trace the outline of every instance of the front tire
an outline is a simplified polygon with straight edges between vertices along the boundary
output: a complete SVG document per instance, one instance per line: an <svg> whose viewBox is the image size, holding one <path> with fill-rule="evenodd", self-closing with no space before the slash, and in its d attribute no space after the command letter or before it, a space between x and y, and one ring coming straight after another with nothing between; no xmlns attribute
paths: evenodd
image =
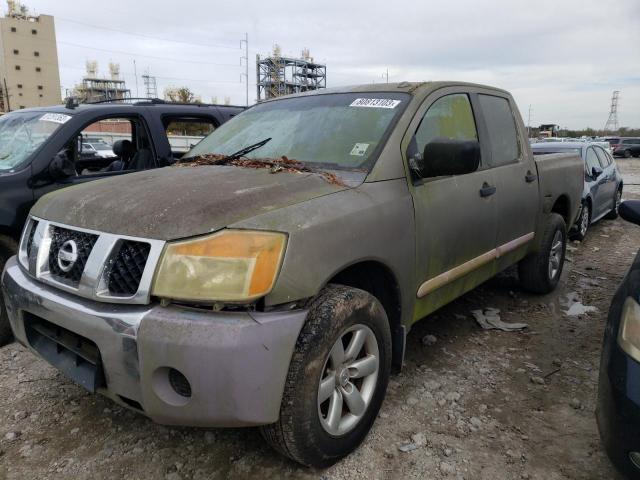
<svg viewBox="0 0 640 480"><path fill-rule="evenodd" d="M328 285L314 301L296 344L285 385L278 423L261 427L261 432L268 443L282 454L304 465L319 468L327 467L355 450L369 432L384 399L391 369L391 335L387 316L380 302L366 291L338 285Z"/></svg>
<svg viewBox="0 0 640 480"><path fill-rule="evenodd" d="M565 223L563 217L555 213L551 213L548 218L540 245L539 250L520 261L518 265L520 282L524 289L533 293L545 294L554 290L558 284L562 271L565 257L567 236Z"/></svg>
<svg viewBox="0 0 640 480"><path fill-rule="evenodd" d="M576 240L583 241L586 236L588 229L590 225L591 217L591 209L589 203L585 202L582 207L579 220L576 225L577 229L571 237Z"/></svg>

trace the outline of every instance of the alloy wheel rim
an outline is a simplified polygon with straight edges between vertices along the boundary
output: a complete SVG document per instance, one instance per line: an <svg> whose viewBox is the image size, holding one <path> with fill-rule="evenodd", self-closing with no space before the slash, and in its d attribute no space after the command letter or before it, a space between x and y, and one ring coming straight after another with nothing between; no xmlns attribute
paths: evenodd
<svg viewBox="0 0 640 480"><path fill-rule="evenodd" d="M379 365L379 352L378 343L374 333L368 326L357 324L352 326L342 333L334 344L325 361L318 387L317 405L320 422L326 432L334 436L340 436L349 432L362 420L370 405L377 385Z"/></svg>
<svg viewBox="0 0 640 480"><path fill-rule="evenodd" d="M548 269L549 279L554 279L558 273L560 269L562 256L562 249L563 245L562 240L562 233L559 229L555 234L552 242L549 257Z"/></svg>
<svg viewBox="0 0 640 480"><path fill-rule="evenodd" d="M589 225L589 208L586 206L584 206L581 218L580 234L583 236L585 235Z"/></svg>

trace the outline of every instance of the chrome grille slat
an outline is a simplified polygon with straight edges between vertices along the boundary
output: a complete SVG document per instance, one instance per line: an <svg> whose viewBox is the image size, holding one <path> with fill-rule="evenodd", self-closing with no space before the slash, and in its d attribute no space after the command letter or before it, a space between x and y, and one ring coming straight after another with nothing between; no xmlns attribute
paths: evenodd
<svg viewBox="0 0 640 480"><path fill-rule="evenodd" d="M150 292L154 271L164 247L164 241L117 235L75 227L32 217L25 228L21 242L19 256L20 262L28 272L42 282L79 296L103 302L118 303L147 304L150 302ZM65 272L60 269L57 260L58 251L63 243L71 238L76 243L78 256L71 271Z"/></svg>

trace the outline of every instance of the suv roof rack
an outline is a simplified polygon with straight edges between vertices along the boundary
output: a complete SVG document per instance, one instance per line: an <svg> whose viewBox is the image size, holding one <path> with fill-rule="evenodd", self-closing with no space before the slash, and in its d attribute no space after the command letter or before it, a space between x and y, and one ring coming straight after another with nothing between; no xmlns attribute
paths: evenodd
<svg viewBox="0 0 640 480"><path fill-rule="evenodd" d="M226 107L247 108L243 106L231 105L226 105L203 103L176 102L168 101L158 98L133 97L129 98L109 99L91 102L85 102L84 105L91 105L113 103L128 103L134 105L167 105L188 106L209 107L213 106L220 107Z"/></svg>

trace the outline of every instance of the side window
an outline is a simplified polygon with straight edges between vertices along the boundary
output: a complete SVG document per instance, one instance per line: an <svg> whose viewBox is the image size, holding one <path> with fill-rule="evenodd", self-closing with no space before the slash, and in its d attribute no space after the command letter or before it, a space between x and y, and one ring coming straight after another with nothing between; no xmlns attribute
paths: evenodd
<svg viewBox="0 0 640 480"><path fill-rule="evenodd" d="M595 150L598 157L601 168L606 168L609 164L610 163L604 151L599 147L594 147L594 151Z"/></svg>
<svg viewBox="0 0 640 480"><path fill-rule="evenodd" d="M516 162L520 155L517 130L512 110L507 99L500 97L490 95L478 94L480 105L487 127L490 145L491 156L489 162L490 167L496 167L507 164Z"/></svg>
<svg viewBox="0 0 640 480"><path fill-rule="evenodd" d="M423 154L426 144L437 138L456 140L478 140L476 125L469 99L466 94L453 94L442 97L432 104L425 114L415 134L417 153Z"/></svg>
<svg viewBox="0 0 640 480"><path fill-rule="evenodd" d="M210 118L190 117L165 117L163 121L168 140L171 147L172 154L175 159L179 158L215 130L216 126L214 120Z"/></svg>
<svg viewBox="0 0 640 480"><path fill-rule="evenodd" d="M587 150L585 162L586 164L586 171L588 175L592 176L593 167L600 167L600 162L593 147L589 147Z"/></svg>

